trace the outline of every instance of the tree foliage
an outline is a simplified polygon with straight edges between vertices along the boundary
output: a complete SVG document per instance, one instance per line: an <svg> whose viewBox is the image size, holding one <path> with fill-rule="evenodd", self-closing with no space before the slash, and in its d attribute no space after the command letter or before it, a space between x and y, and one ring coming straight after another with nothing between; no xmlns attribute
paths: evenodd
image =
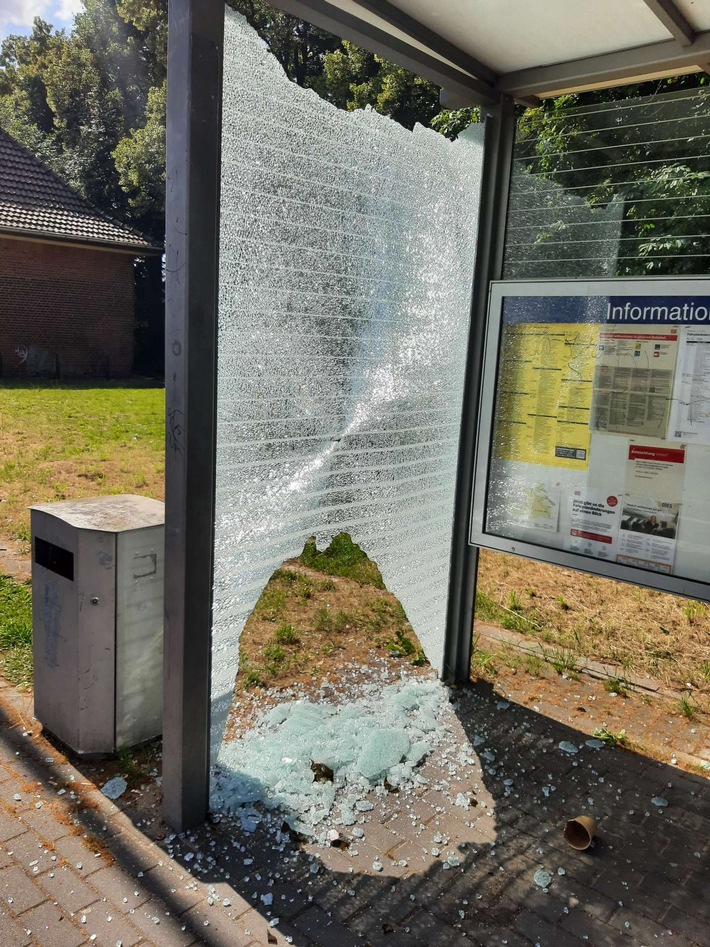
<svg viewBox="0 0 710 947"><path fill-rule="evenodd" d="M160 239L164 225L166 68L167 48L167 0L84 0L71 32L55 31L50 24L36 17L31 36L9 36L0 47L0 124L86 198L119 219L130 216L144 231ZM276 9L261 0L227 0L231 7L245 16L257 30L292 81L314 90L340 108L354 109L370 106L407 126L439 122L439 131L452 137L468 122L463 112L452 124L438 106L438 89L430 83L359 48Z"/></svg>
<svg viewBox="0 0 710 947"><path fill-rule="evenodd" d="M49 165L76 190L110 214L122 218L129 212L130 187L124 187L114 156L115 148L149 121L157 108L150 88L159 87L165 80L165 30L156 27L166 16L167 0L83 0L83 8L76 18L71 33L54 31L48 23L36 17L30 36L9 36L0 46L0 125ZM140 219L149 232L160 234L160 211L152 210Z"/></svg>
<svg viewBox="0 0 710 947"><path fill-rule="evenodd" d="M117 218L129 216L157 240L162 237L164 222L167 0L84 0L70 32L58 31L37 17L30 36L10 36L0 45L0 126L6 129L86 197ZM708 80L702 74L635 87L565 96L522 114L519 135L522 172L569 192L591 209L605 207L614 196L624 204L622 236L628 261L619 263L619 274L667 272L659 258L676 254L675 272L697 272L698 260L710 250L704 237L694 236L683 207L710 218L710 137L701 129L705 118L689 116L684 160L679 160L677 143L642 127L614 132L595 125L594 108L585 113L582 105L603 106L626 97L671 89L691 89ZM265 0L226 0L255 27L292 81L312 89L336 106L350 110L371 107L410 128L420 121L452 139L476 117L475 109L441 110L435 85L364 50L271 7ZM530 254L548 255L549 248L575 236L567 218L553 213L529 232ZM626 136L623 163L613 158L620 154L620 136Z"/></svg>
<svg viewBox="0 0 710 947"><path fill-rule="evenodd" d="M428 125L441 110L438 101L439 89L431 83L347 41L343 41L338 48L325 54L323 73L315 87L319 93L338 107L350 110L360 109L370 106L410 129L417 123Z"/></svg>
<svg viewBox="0 0 710 947"><path fill-rule="evenodd" d="M262 0L227 0L227 5L243 15L264 40L291 80L304 87L316 87L323 72L325 58L328 53L338 48L340 41L334 36L275 8Z"/></svg>
<svg viewBox="0 0 710 947"><path fill-rule="evenodd" d="M621 213L619 250L615 276L685 274L705 271L710 254L710 242L705 221L710 219L710 137L707 132L709 98L693 93L709 83L707 73L696 73L671 79L578 95L569 95L545 102L541 108L526 111L519 122L517 148L519 159L516 175L524 188L526 177L536 178L557 188L559 198L552 196L544 213L538 213L539 229L528 231L531 244L524 251L529 258L539 251L539 260L589 255L594 251L579 244L579 224L575 233L574 213L564 206L565 190L593 212L616 201ZM543 270L542 275L562 275Z"/></svg>

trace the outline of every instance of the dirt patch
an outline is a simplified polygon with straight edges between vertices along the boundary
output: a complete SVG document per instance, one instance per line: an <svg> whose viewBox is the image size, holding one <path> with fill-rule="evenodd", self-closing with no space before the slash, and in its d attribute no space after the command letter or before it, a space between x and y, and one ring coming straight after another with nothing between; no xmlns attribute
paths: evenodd
<svg viewBox="0 0 710 947"><path fill-rule="evenodd" d="M227 738L233 738L256 709L276 703L284 692L321 699L324 677L335 687L357 667L388 661L396 675L399 668L428 667L423 651L398 599L383 587L378 569L372 581L364 582L343 576L328 575L305 565L299 558L285 562L271 577L240 637L240 664Z"/></svg>
<svg viewBox="0 0 710 947"><path fill-rule="evenodd" d="M564 670L556 670L547 662L535 661L515 650L486 641L487 650L480 649L474 659L473 681L479 685L489 684L497 695L566 725L611 747L619 746L651 758L708 778L710 774L710 718L705 713L695 713L689 717L680 701L666 696L625 689L621 681L604 682L589 676Z"/></svg>
<svg viewBox="0 0 710 947"><path fill-rule="evenodd" d="M22 551L19 544L6 539L0 539L0 575L4 575L9 576L19 583L30 579L31 575L31 564L24 549L24 544Z"/></svg>

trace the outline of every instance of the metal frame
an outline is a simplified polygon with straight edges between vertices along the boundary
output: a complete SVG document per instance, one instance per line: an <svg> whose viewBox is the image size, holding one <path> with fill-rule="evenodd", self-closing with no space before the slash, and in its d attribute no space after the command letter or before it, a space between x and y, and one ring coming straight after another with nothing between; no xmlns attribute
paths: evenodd
<svg viewBox="0 0 710 947"><path fill-rule="evenodd" d="M495 84L497 77L495 72L476 59L443 38L432 30L424 26L415 19L402 11L387 0L353 0L354 3L374 14L395 28L410 36L415 42L420 43L461 69L491 85Z"/></svg>
<svg viewBox="0 0 710 947"><path fill-rule="evenodd" d="M224 16L224 0L171 0L169 7L166 222L166 520L163 746L163 817L174 829L183 830L203 822L208 808L210 683L214 523L218 256L221 126L221 88Z"/></svg>
<svg viewBox="0 0 710 947"><path fill-rule="evenodd" d="M650 10L670 33L669 40L558 64L540 66L499 75L489 67L385 0L351 0L354 4L377 16L383 25L379 26L341 8L338 3L325 0L272 0L274 6L361 46L429 79L444 88L450 108L477 105L495 107L500 95L504 94L524 104L535 105L541 97L622 84L643 79L678 74L693 68L708 69L710 61L710 31L698 33L671 0L643 0ZM398 36L387 30L387 26L397 31Z"/></svg>
<svg viewBox="0 0 710 947"><path fill-rule="evenodd" d="M692 45L697 33L687 19L675 5L672 0L644 0L645 4L677 41L682 46Z"/></svg>
<svg viewBox="0 0 710 947"><path fill-rule="evenodd" d="M499 97L490 83L480 75L469 74L446 61L447 53L459 63L468 61L473 69L474 62L487 75L495 78L493 73L460 50L445 41L432 32L421 26L419 36L427 35L430 52L415 44L421 41L412 36L413 43L393 35L386 30L341 9L325 0L273 0L273 5L287 13L361 46L463 97L472 104L490 106L495 105ZM417 24L413 19L405 17L412 25ZM384 18L386 14L377 13ZM435 41L437 46L429 45Z"/></svg>
<svg viewBox="0 0 710 947"><path fill-rule="evenodd" d="M496 110L486 116L483 162L476 259L471 307L471 325L469 337L456 485L443 676L447 682L461 682L469 680L478 558L478 549L469 544L469 530L475 456L475 439L472 435L477 425L487 323L489 282L502 276L509 186L512 169L513 148L515 133L515 112L513 102L506 97L502 97Z"/></svg>
<svg viewBox="0 0 710 947"><path fill-rule="evenodd" d="M166 247L166 551L164 691L163 816L171 826L183 830L204 821L208 804L211 629L214 533L215 444L221 93L224 0L169 0ZM646 0L676 39L639 48L497 76L493 71L386 0L354 0L378 17L381 27L324 0L272 0L281 9L354 42L438 84L450 106L481 105L488 110L479 237L457 485L444 672L448 681L468 679L478 550L467 545L475 446L472 434L477 418L490 280L500 276L505 232L505 219L514 130L513 99L533 105L539 96L622 83L642 76L677 73L710 63L710 31L695 35L670 0ZM517 546L512 551L536 557L537 549ZM631 576L615 575L639 583L638 569ZM682 594L700 595L702 590L688 587Z"/></svg>
<svg viewBox="0 0 710 947"><path fill-rule="evenodd" d="M691 44L682 47L675 39L632 49L590 57L571 62L522 70L506 74L498 82L499 89L514 97L531 95L550 96L586 89L597 89L604 86L619 85L646 77L679 74L694 66L704 67L710 60L710 30L697 35Z"/></svg>
<svg viewBox="0 0 710 947"><path fill-rule="evenodd" d="M477 436L477 449L470 528L470 541L480 547L511 554L649 588L710 603L710 583L648 571L639 568L587 557L580 554L538 544L498 536L486 531L485 524L489 470L492 443L502 308L496 303L507 295L520 294L521 290L537 282L542 285L559 284L567 295L570 282L578 282L587 296L590 285L628 284L636 281L629 278L607 278L591 280L496 281L490 286L488 331L484 358L480 420ZM676 282L682 284L702 283L708 285L708 278L700 277L642 277L637 280L652 293L654 284Z"/></svg>

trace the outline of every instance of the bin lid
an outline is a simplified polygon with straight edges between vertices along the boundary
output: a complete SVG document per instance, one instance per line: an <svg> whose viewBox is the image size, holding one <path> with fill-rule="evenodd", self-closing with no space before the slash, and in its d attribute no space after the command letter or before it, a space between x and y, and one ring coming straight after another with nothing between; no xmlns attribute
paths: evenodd
<svg viewBox="0 0 710 947"><path fill-rule="evenodd" d="M78 529L112 532L119 532L165 524L164 502L147 497L135 495L114 495L103 497L95 497L33 505L29 509L50 515Z"/></svg>

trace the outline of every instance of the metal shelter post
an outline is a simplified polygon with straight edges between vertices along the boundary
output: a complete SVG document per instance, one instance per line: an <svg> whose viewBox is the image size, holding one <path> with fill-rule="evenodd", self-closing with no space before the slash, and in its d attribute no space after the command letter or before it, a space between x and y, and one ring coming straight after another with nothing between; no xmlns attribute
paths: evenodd
<svg viewBox="0 0 710 947"><path fill-rule="evenodd" d="M515 131L515 110L512 98L502 97L497 107L486 115L480 209L471 311L471 317L457 474L443 675L444 681L462 683L469 680L472 648L473 626L479 548L469 545L476 435L485 342L490 280L501 279L502 274L508 199Z"/></svg>
<svg viewBox="0 0 710 947"><path fill-rule="evenodd" d="M208 808L211 617L213 570L218 261L222 59L223 51L224 0L169 0L166 213L166 527L163 747L163 817L174 829L183 830L203 822Z"/></svg>

